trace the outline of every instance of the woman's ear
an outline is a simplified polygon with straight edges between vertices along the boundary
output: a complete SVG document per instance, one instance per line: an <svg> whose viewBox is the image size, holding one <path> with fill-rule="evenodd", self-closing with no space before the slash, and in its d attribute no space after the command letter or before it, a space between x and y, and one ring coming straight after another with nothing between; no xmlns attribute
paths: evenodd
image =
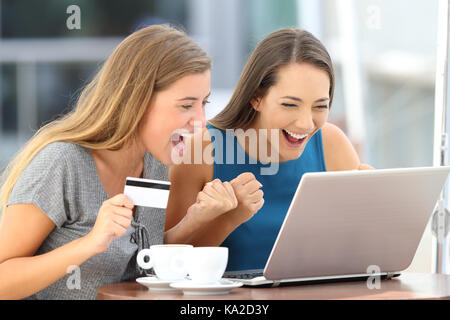
<svg viewBox="0 0 450 320"><path fill-rule="evenodd" d="M261 97L255 95L250 101L250 103L255 111L260 111L260 107Z"/></svg>

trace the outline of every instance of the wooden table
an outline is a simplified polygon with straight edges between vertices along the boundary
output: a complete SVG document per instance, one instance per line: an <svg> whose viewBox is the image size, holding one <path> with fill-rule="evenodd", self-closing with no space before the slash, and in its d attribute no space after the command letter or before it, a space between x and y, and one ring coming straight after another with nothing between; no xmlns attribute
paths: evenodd
<svg viewBox="0 0 450 320"><path fill-rule="evenodd" d="M127 282L105 285L99 288L97 299L102 300L221 300L299 300L346 299L354 299L358 300L377 299L395 300L402 299L450 299L450 275L408 273L404 273L398 277L388 280L381 280L379 289L369 289L365 281L330 283L307 285L288 286L275 288L256 288L242 287L234 289L227 295L203 296L186 296L180 291L161 292L151 291L136 282Z"/></svg>

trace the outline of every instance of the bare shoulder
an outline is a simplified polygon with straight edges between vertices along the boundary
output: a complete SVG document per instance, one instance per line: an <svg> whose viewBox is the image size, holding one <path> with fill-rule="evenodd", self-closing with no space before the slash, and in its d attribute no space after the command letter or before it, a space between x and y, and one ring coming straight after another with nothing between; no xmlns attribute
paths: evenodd
<svg viewBox="0 0 450 320"><path fill-rule="evenodd" d="M354 147L349 139L341 129L335 125L327 122L322 128L322 134L324 155L327 171L353 170L358 168L360 164L359 157Z"/></svg>

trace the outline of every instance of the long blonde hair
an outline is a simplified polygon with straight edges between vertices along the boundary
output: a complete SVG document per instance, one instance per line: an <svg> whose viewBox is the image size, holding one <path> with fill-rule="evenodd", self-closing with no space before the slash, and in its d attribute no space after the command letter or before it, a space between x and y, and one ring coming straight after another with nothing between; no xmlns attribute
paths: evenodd
<svg viewBox="0 0 450 320"><path fill-rule="evenodd" d="M239 128L246 129L252 122L256 116L256 112L250 102L252 98L263 97L269 88L275 84L277 80L277 73L280 67L293 63L309 63L326 72L330 79L329 97L330 99L330 108L333 98L335 79L332 61L326 49L321 42L310 33L304 30L289 28L284 28L271 33L260 42L252 53L243 70L235 90L229 102L225 108L208 122L219 129L235 129Z"/></svg>
<svg viewBox="0 0 450 320"><path fill-rule="evenodd" d="M2 176L2 186L0 192L0 209L4 212L8 200L15 184L26 167L37 153L49 144L58 141L75 143L90 149L101 149L118 150L133 138L154 92L161 90L187 74L201 73L211 69L211 61L204 51L183 32L167 25L159 25L144 28L135 32L122 41L106 61L94 79L83 89L73 110L59 119L51 122L40 128L7 166Z"/></svg>

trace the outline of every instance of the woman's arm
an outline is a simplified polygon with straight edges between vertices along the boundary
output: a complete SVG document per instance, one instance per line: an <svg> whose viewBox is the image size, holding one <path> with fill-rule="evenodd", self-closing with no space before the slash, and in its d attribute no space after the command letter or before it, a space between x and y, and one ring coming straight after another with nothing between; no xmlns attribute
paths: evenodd
<svg viewBox="0 0 450 320"><path fill-rule="evenodd" d="M231 190L228 194L233 194L234 200L234 204L228 207L220 206L214 206L214 201L205 204L201 213L197 209L197 202L185 209L190 204L184 200L179 203L185 203L185 208L181 205L177 208L182 212L187 212L175 226L165 232L165 243L188 243L197 246L216 246L221 244L235 228L252 217L264 204L263 193L260 189L261 185L251 173L246 172L229 182L225 182ZM175 169L172 173L172 179L183 179L187 175L182 171L178 172ZM173 199L182 198L182 195L178 194ZM212 184L222 183L216 179ZM202 194L208 186L208 185L197 195ZM216 199L221 198L217 195ZM188 199L190 195L185 198Z"/></svg>
<svg viewBox="0 0 450 320"><path fill-rule="evenodd" d="M183 164L171 166L169 172L169 178L171 182L171 189L166 214L166 226L165 243L188 243L198 246L215 246L221 244L235 228L252 217L262 206L264 202L260 184L251 173L245 173L230 181L235 195L238 201L238 206L231 210L221 212L219 216L215 210L209 210L205 215L211 219L203 219L202 223L198 223L198 218L191 206L196 203L198 195L207 183L213 179L213 165L211 160L213 155L204 150L213 151L208 147L212 141L206 127L201 133L201 138L198 134L193 139L201 139L202 147L197 149L191 144L189 153ZM212 157L198 164L193 164L193 154L195 150L202 152L202 156Z"/></svg>
<svg viewBox="0 0 450 320"><path fill-rule="evenodd" d="M123 194L119 194L103 203L98 213L94 227L87 235L49 252L37 256L33 256L46 238L55 227L55 223L34 204L17 204L9 205L4 212L0 228L0 299L19 299L27 297L47 287L73 270L67 268L74 266L79 266L89 258L106 250L114 239L123 235L131 223L133 202Z"/></svg>
<svg viewBox="0 0 450 320"><path fill-rule="evenodd" d="M171 188L166 213L166 217L164 243L188 243L196 246L209 245L216 245L224 239L234 229L233 226L229 226L229 219L220 219L220 216L212 221L200 223L196 212L190 207L197 202L198 195L203 189L209 181L213 180L213 164L207 164L212 162L207 160L212 160L212 154L204 154L204 152L211 143L211 138L208 131L205 127L201 132L196 133L188 142L186 150L190 150L184 156L183 163L171 166L169 170L169 179L171 182ZM203 155L211 157L208 159L203 159ZM201 153L195 156L194 152Z"/></svg>
<svg viewBox="0 0 450 320"><path fill-rule="evenodd" d="M203 137L207 129L205 129L198 133L186 143L186 148L189 152L184 155L183 162L177 165L173 165L169 167L169 179L171 183L169 198L166 211L165 231L169 230L179 223L186 214L189 207L196 202L198 193L202 190L206 183L213 180L213 165L209 165L203 160L199 163L194 163L194 152L201 152L202 154L196 158L197 162L200 157L203 157L203 151L211 141L203 141ZM200 149L195 146L193 140L197 144L202 144ZM209 135L204 137L210 139Z"/></svg>
<svg viewBox="0 0 450 320"><path fill-rule="evenodd" d="M2 223L0 227L0 299L19 299L27 297L47 287L67 274L69 265L80 265L86 260L93 255L88 246L84 245L85 239L81 238L67 244L50 252L36 256L32 256L56 225L38 208L32 204L17 204L8 206L3 215Z"/></svg>
<svg viewBox="0 0 450 320"><path fill-rule="evenodd" d="M184 243L189 242L193 235L195 235L198 229L199 229L222 214L230 211L237 207L238 201L234 193L233 188L229 182L222 183L219 179L207 183L203 189L203 190L198 193L196 200L187 210L186 216L183 217L181 221L169 230L165 232L165 243Z"/></svg>

